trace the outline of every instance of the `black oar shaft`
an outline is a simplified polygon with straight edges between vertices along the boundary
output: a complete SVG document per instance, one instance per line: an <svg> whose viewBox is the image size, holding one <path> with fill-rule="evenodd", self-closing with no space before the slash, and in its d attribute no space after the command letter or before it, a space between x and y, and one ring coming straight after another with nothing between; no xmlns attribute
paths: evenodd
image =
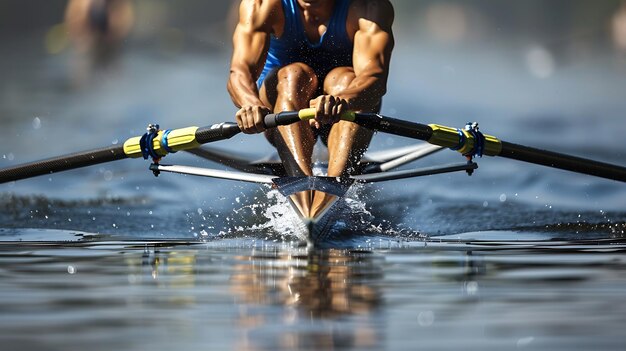
<svg viewBox="0 0 626 351"><path fill-rule="evenodd" d="M503 157L564 170L585 174L618 181L626 182L626 167L605 163L583 158L511 143L503 141L498 141L501 145L501 150L490 155ZM366 127L396 135L432 142L431 137L433 133L431 126L391 118L372 114L361 114L357 113L354 122ZM449 147L451 146L438 143L434 144ZM452 137L456 139L456 132L454 132Z"/></svg>
<svg viewBox="0 0 626 351"><path fill-rule="evenodd" d="M241 132L241 131L237 124L232 122L225 122L216 125L198 128L195 134L196 141L200 144L204 144L216 141L228 139Z"/></svg>
<svg viewBox="0 0 626 351"><path fill-rule="evenodd" d="M354 122L364 127L395 135L426 141L430 139L432 135L432 130L430 126L418 123L382 116L373 113L355 113Z"/></svg>
<svg viewBox="0 0 626 351"><path fill-rule="evenodd" d="M2 169L0 169L0 184L8 182L89 166L129 158L141 157L142 155L138 137L129 139L132 148L125 150L124 145L119 145L75 153L33 162ZM227 139L239 133L240 130L236 123L228 122L222 123L210 126L197 128L194 132L187 133L184 129L179 130L178 136L182 135L184 137L182 141L177 142L174 137L170 137L171 144L169 145L178 150L184 150L194 148L201 144ZM163 149L161 144L159 151L166 153ZM176 134L176 130L169 135Z"/></svg>
<svg viewBox="0 0 626 351"><path fill-rule="evenodd" d="M63 156L46 159L3 169L0 169L0 183L4 183L17 180L68 170L84 167L117 160L127 158L122 145L117 146L113 146L81 152Z"/></svg>
<svg viewBox="0 0 626 351"><path fill-rule="evenodd" d="M622 167L592 160L535 148L502 141L502 150L499 156L517 160L575 172L619 181L626 182L626 167Z"/></svg>

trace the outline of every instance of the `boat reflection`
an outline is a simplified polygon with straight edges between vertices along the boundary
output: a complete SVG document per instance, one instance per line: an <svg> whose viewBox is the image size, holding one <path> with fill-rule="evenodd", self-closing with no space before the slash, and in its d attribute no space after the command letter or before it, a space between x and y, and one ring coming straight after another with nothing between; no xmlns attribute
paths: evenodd
<svg viewBox="0 0 626 351"><path fill-rule="evenodd" d="M376 347L381 341L381 328L377 327L378 308L382 303L382 295L379 289L373 282L382 280L382 260L372 253L341 250L327 250L306 254L296 254L278 251L271 253L265 251L246 256L239 256L231 281L231 289L240 304L238 324L242 329L244 337L240 342L239 349L244 350L259 348L259 339L263 344L261 349L289 349L298 348L331 349L349 347ZM279 314L270 318L263 306L282 306ZM356 323L350 323L350 329L344 323L342 328L337 328L339 319L353 319ZM303 324L312 326L305 332L296 327Z"/></svg>
<svg viewBox="0 0 626 351"><path fill-rule="evenodd" d="M431 326L434 318L454 300L460 310L480 299L479 283L489 275L486 263L482 254L454 246L447 250L444 246L436 249L426 247L413 257L408 257L403 249L391 250L382 255L375 252L332 249L312 251L303 248L263 247L259 249L202 250L194 246L166 247L146 247L141 258L137 256L128 259L129 283L152 289L143 291L140 298L133 299L132 304L144 306L174 307L178 310L191 310L223 315L224 323L233 324L236 350L333 349L373 348L378 350L385 342L388 333L384 293L392 285L396 291L405 289L400 295L429 298L440 293L441 285L454 292L444 307L429 303L420 306L407 323L417 323L421 327ZM206 332L197 319L183 313L176 322L189 333L202 333ZM409 265L418 274L408 279L397 274L397 267Z"/></svg>

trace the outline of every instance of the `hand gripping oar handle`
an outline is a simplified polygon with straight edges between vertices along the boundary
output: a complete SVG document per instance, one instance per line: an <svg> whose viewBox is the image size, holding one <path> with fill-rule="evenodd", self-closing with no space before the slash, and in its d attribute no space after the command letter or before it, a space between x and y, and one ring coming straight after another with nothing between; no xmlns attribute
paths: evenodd
<svg viewBox="0 0 626 351"><path fill-rule="evenodd" d="M0 170L0 184L12 181L94 165L127 158L138 158L144 155L141 145L141 137L134 137L129 139L122 145L113 146L70 154L6 168ZM156 155L161 157L172 152L196 148L202 144L227 139L239 133L240 130L236 123L226 122L205 127L192 127L170 130L161 130L155 133L152 143L152 149Z"/></svg>
<svg viewBox="0 0 626 351"><path fill-rule="evenodd" d="M315 118L315 108L309 108L296 111L287 111L265 115L264 122L266 128L272 128L283 125L289 125L299 121L305 120L309 120ZM357 113L350 111L342 113L341 118L342 120L353 121Z"/></svg>

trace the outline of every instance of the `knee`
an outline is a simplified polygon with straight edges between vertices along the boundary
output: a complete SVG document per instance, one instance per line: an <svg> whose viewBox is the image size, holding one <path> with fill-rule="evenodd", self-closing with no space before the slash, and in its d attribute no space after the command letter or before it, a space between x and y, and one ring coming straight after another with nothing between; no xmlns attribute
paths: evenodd
<svg viewBox="0 0 626 351"><path fill-rule="evenodd" d="M349 67L337 67L330 71L327 75L324 81L324 93L332 95L336 95L340 94L343 90L347 89L352 81L355 77L354 70Z"/></svg>
<svg viewBox="0 0 626 351"><path fill-rule="evenodd" d="M305 91L311 93L317 90L318 84L318 80L317 76L312 68L306 64L297 62L285 66L279 69L277 73L278 83L278 90L286 90L296 89L299 91Z"/></svg>

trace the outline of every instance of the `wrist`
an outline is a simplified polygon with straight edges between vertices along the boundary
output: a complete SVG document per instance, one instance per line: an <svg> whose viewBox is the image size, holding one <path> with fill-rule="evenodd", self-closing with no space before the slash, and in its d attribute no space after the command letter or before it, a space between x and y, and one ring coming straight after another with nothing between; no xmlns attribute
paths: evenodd
<svg viewBox="0 0 626 351"><path fill-rule="evenodd" d="M250 106L260 106L267 107L260 99L254 100L256 99L252 99L243 101L242 100L241 107Z"/></svg>

